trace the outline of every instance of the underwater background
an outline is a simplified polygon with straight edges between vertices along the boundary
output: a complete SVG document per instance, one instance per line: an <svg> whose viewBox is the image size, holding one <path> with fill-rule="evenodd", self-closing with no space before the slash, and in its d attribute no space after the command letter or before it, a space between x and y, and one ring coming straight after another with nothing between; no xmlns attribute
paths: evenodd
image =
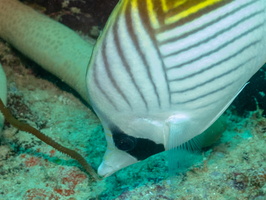
<svg viewBox="0 0 266 200"><path fill-rule="evenodd" d="M181 174L169 177L167 163L167 152L156 155L146 160L130 166L98 182L93 182L81 169L79 164L26 132L19 131L7 123L0 137L0 200L44 200L49 199L53 200L126 199L182 199L186 200L217 199L234 199L238 200L247 199L262 200L266 199L266 68L265 64L240 94L224 115L226 122L226 126L222 136L216 143L209 148L204 150L192 166ZM2 40L0 40L0 61L7 75L8 87L8 106L16 118L37 128L61 144L81 153L94 168L98 167L103 156L106 146L104 135L100 122L74 91L55 77L42 69ZM86 40L88 36L96 39L103 27L117 0L32 0L23 2L75 30Z"/></svg>

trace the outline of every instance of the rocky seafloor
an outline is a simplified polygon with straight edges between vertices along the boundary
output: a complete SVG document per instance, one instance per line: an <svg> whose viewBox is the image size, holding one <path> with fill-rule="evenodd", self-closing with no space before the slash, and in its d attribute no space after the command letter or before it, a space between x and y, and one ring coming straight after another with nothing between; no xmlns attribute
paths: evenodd
<svg viewBox="0 0 266 200"><path fill-rule="evenodd" d="M98 182L93 182L82 170L79 164L26 132L19 131L7 122L0 136L0 200L78 200L101 199L105 200L120 199L140 199L144 200L155 199L213 200L235 200L251 199L258 200L266 200L266 120L265 115L266 105L266 66L264 66L243 91L224 115L228 124L222 136L214 145L204 150L200 156L201 161L196 163L181 174L169 177L167 162L167 153L162 153L126 168ZM105 139L100 122L97 118L80 99L75 92L55 77L43 70L14 49L4 41L0 39L0 61L6 73L8 82L8 107L17 118L37 128L58 142L81 153L95 169L99 166L106 147ZM52 0L46 1L36 0L24 2L36 9L41 11L57 20L62 21L67 25L85 36L97 37L116 1L109 1L109 5L103 1L77 1ZM75 19L87 22L86 28L82 22L79 26ZM85 10L78 11L80 4ZM85 9L91 5L94 9Z"/></svg>

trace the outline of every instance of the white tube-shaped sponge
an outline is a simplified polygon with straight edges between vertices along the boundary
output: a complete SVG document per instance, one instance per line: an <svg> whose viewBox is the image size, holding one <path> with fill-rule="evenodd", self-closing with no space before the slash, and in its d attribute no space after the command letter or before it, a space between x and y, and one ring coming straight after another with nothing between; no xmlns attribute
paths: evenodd
<svg viewBox="0 0 266 200"><path fill-rule="evenodd" d="M77 91L84 99L88 101L85 79L86 70L92 53L93 45L88 43L72 30L61 24L43 15L24 5L16 0L0 0L0 37L4 39L28 57L36 62L45 69L58 77Z"/></svg>

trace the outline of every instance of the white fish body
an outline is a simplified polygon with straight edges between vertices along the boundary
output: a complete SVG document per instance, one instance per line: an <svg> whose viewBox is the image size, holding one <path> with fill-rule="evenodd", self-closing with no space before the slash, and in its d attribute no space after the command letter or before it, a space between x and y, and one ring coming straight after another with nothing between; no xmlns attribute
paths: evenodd
<svg viewBox="0 0 266 200"><path fill-rule="evenodd" d="M124 0L118 4L95 48L87 73L87 85L92 105L103 124L108 146L104 159L98 170L99 175L107 176L124 167L146 158L154 154L177 146L191 139L200 134L210 126L228 107L250 78L266 62L266 24L266 0L217 0L213 1L199 0L182 1L160 0Z"/></svg>

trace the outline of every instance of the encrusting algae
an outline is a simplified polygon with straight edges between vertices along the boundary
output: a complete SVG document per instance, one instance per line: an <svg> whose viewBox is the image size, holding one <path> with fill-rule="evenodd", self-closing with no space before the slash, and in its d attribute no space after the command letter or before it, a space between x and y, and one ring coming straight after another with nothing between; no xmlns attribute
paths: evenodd
<svg viewBox="0 0 266 200"><path fill-rule="evenodd" d="M47 136L33 127L27 124L21 122L14 118L10 112L5 106L2 100L0 98L0 110L4 116L7 121L12 125L17 128L21 131L24 131L34 135L35 136L39 139L61 152L67 155L76 160L82 165L86 172L92 176L94 180L99 180L99 178L96 172L95 171L79 153L73 150L63 146L56 142L51 138Z"/></svg>

